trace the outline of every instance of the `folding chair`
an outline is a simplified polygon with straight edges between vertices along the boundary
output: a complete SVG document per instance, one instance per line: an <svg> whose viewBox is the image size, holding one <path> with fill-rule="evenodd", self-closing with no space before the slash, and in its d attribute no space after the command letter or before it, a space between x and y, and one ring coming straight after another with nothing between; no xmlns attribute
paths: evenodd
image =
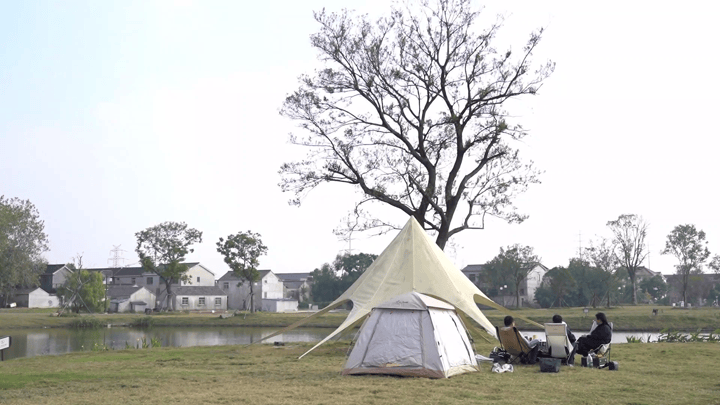
<svg viewBox="0 0 720 405"><path fill-rule="evenodd" d="M521 361L527 358L532 349L528 346L527 342L518 331L516 327L496 327L497 335L502 349L511 356L507 363L511 364L520 359Z"/></svg>
<svg viewBox="0 0 720 405"><path fill-rule="evenodd" d="M545 326L547 350L547 353L543 353L543 356L561 359L562 363L566 365L573 348L573 346L568 338L567 333L566 324L562 323L546 323Z"/></svg>

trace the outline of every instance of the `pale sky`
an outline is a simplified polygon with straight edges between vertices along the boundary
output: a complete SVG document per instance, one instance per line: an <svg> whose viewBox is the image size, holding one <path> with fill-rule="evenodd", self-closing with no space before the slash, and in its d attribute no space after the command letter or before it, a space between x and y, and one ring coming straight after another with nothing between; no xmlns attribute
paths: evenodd
<svg viewBox="0 0 720 405"><path fill-rule="evenodd" d="M203 241L187 259L204 264L219 277L228 270L214 244L222 236L248 230L260 233L269 250L260 267L279 273L312 271L349 246L332 233L352 206L354 191L343 185L324 185L310 194L299 208L286 204L292 195L280 192L280 164L304 157L304 149L288 144L288 134L298 126L277 113L286 95L297 88L297 77L321 67L308 39L318 28L311 12L324 8L334 11L347 7L376 16L390 10L386 1L257 1L0 1L0 195L31 200L38 208L50 240L49 263L65 263L82 252L86 267L107 267L113 246L121 245L126 265L137 262L134 233L164 221L182 221L203 232ZM530 132L522 151L544 172L541 181L515 202L530 219L516 226L489 220L485 230L461 232L447 251L458 267L491 260L502 246L518 243L532 246L548 268L564 264L592 239L611 236L605 224L623 214L640 214L649 224L650 268L668 274L674 272L675 258L660 255L668 233L678 224L693 224L706 232L711 252L720 254L720 220L716 187L718 132L711 118L718 109L717 46L720 30L713 2L566 2L496 1L484 3L487 19L503 12L507 18L499 40L520 49L532 29L547 28L534 60L552 59L558 65L537 96L520 100L510 111ZM355 236L353 251L380 254L395 232L382 237ZM393 219L401 227L407 219L397 214Z"/></svg>

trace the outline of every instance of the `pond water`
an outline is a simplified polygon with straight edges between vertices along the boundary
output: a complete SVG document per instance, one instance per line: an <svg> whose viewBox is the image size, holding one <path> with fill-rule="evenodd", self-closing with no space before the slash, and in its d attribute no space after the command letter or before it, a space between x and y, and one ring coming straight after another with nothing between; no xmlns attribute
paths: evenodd
<svg viewBox="0 0 720 405"><path fill-rule="evenodd" d="M60 328L0 330L0 336L11 336L11 347L5 350L4 356L5 360L22 357L32 357L42 355L55 355L78 351L90 351L97 345L103 345L116 350L124 349L128 346L134 348L141 345L144 338L148 345L153 338L160 340L162 346L183 347L248 344L256 342L278 330L278 328L268 328L250 327L242 328L220 327L155 327L148 329L140 329L124 327L79 330ZM299 328L290 332L273 337L266 342L309 342L322 340L333 329L323 328Z"/></svg>
<svg viewBox="0 0 720 405"><path fill-rule="evenodd" d="M240 327L236 328L230 327L155 327L148 329L141 329L122 327L82 330L59 328L0 330L0 336L12 336L12 346L4 351L5 360L23 357L31 357L43 355L55 355L78 351L90 351L97 345L119 350L124 349L128 346L134 348L142 345L143 338L149 345L152 338L159 339L163 347L171 346L178 347L228 345L248 344L256 342L275 332L278 328ZM266 342L318 342L334 330L330 328L299 328L289 332L273 337ZM614 332L612 343L626 343L626 336L642 337L644 341L656 341L659 333L633 332ZM544 340L544 331L529 331L521 334L530 337L536 335ZM575 332L577 337L580 333Z"/></svg>

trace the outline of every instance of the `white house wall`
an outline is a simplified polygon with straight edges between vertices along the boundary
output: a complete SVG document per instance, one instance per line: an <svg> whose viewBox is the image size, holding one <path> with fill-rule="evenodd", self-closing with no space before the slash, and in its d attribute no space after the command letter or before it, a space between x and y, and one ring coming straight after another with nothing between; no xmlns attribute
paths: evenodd
<svg viewBox="0 0 720 405"><path fill-rule="evenodd" d="M526 302L533 303L536 291L540 286L542 282L543 277L546 272L544 267L538 265L529 273L524 283L526 288L525 297L526 295Z"/></svg>
<svg viewBox="0 0 720 405"><path fill-rule="evenodd" d="M118 304L117 312L127 312L131 311L131 302L143 301L147 304L146 308L154 308L156 304L156 297L154 293L150 291L145 288L141 288L130 296L129 299L119 303Z"/></svg>
<svg viewBox="0 0 720 405"><path fill-rule="evenodd" d="M215 286L215 276L210 271L206 269L202 266L198 264L188 269L187 274L190 278L190 282L182 282L183 286Z"/></svg>
<svg viewBox="0 0 720 405"><path fill-rule="evenodd" d="M59 298L55 295L48 294L48 293L41 289L38 289L29 294L28 308L58 308L60 304Z"/></svg>
<svg viewBox="0 0 720 405"><path fill-rule="evenodd" d="M281 280L272 272L268 272L259 283L261 284L260 292L262 293L258 296L262 299L284 299L284 286Z"/></svg>
<svg viewBox="0 0 720 405"><path fill-rule="evenodd" d="M294 299L263 299L261 305L262 307L262 311L271 312L296 312L298 309L298 301Z"/></svg>
<svg viewBox="0 0 720 405"><path fill-rule="evenodd" d="M223 296L208 295L206 296L182 295L178 295L174 298L176 299L176 304L175 308L179 310L207 311L212 310L224 310L228 309L227 302L227 297ZM200 304L200 299L205 298L205 304ZM219 304L215 302L219 298ZM182 302L188 302L185 304Z"/></svg>

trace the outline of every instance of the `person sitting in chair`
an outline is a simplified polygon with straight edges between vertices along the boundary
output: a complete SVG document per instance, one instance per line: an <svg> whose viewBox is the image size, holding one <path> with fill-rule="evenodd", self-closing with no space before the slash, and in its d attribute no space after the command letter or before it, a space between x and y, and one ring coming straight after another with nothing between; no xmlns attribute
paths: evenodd
<svg viewBox="0 0 720 405"><path fill-rule="evenodd" d="M563 320L562 316L558 314L555 314L552 319L553 324L554 323L560 323L565 324L566 328L567 336L570 343L572 345L575 343L576 339L575 335L572 332L570 328Z"/></svg>
<svg viewBox="0 0 720 405"><path fill-rule="evenodd" d="M505 330L506 329L511 329L516 326L515 325L514 319L513 317L508 315L504 319ZM537 339L533 339L529 341L523 336L521 336L525 341L530 349L534 348L536 346L540 343L541 343L541 340Z"/></svg>
<svg viewBox="0 0 720 405"><path fill-rule="evenodd" d="M604 344L610 343L612 336L612 329L604 313L600 312L596 314L596 319L589 335L585 335L578 338L574 345L573 351L570 356L568 361L568 365L574 365L574 356L576 353L586 357L590 351Z"/></svg>

